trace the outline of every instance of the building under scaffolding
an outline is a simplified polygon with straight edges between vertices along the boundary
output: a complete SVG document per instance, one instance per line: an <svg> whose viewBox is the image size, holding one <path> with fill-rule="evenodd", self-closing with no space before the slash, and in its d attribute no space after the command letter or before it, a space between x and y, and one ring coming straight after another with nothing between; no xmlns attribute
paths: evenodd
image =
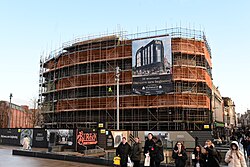
<svg viewBox="0 0 250 167"><path fill-rule="evenodd" d="M51 52L47 57L41 59L40 68L40 106L43 112L44 120L44 127L51 128L73 128L80 127L93 128L97 127L97 123L102 122L107 129L116 129L117 104L116 81L116 67L120 68L119 96L120 122L120 129L133 130L202 130L205 125L210 125L212 120L210 106L212 83L211 69L212 67L210 50L203 32L189 29L179 28L174 28L129 35L114 34L84 39L79 39L63 44L62 48L55 52ZM139 93L134 91L134 80L139 81L134 75L139 76L139 80L148 80L150 73L161 77L150 77L162 79L156 82L165 84L164 90L159 91L162 87L162 85L153 84L158 88L150 93L152 86L144 85ZM166 46L161 44L158 40L161 39L164 43L167 36L170 40L170 60L165 59L162 55L168 51L157 50L157 47L164 50ZM140 41L153 41L144 45L136 51L134 51L134 44L139 45ZM154 64L150 71L148 65ZM169 82L165 83L164 78ZM134 54L136 58L133 60ZM141 78L146 75L147 77Z"/></svg>

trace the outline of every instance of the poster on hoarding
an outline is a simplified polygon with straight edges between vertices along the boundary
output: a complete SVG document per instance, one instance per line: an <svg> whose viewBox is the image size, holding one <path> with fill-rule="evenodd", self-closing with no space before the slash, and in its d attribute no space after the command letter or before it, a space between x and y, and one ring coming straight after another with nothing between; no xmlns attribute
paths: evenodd
<svg viewBox="0 0 250 167"><path fill-rule="evenodd" d="M111 131L113 137L114 147L117 148L122 141L122 138L125 137L126 137L126 138L128 142L128 131Z"/></svg>
<svg viewBox="0 0 250 167"><path fill-rule="evenodd" d="M172 67L171 44L171 36L162 36L164 37L146 38L148 39L136 40L132 41L132 73L133 83L132 85L133 93L141 95L155 95L168 93L173 91L173 86L171 81L172 79Z"/></svg>
<svg viewBox="0 0 250 167"><path fill-rule="evenodd" d="M145 131L144 134L146 140L147 138L149 133L153 134L151 135L158 137L156 138L163 140L161 141L165 140L169 140L170 138L170 133L166 131Z"/></svg>
<svg viewBox="0 0 250 167"><path fill-rule="evenodd" d="M47 148L48 147L47 136L47 131L46 133L45 129L36 128L38 129L33 129L33 143L32 141L33 147Z"/></svg>
<svg viewBox="0 0 250 167"><path fill-rule="evenodd" d="M97 132L92 130L86 129L78 129L76 138L77 146L77 150L78 152L82 152L87 149L92 148L94 148L97 143Z"/></svg>
<svg viewBox="0 0 250 167"><path fill-rule="evenodd" d="M18 129L1 129L0 127L0 144L18 145L22 145L20 143L20 132L18 132Z"/></svg>
<svg viewBox="0 0 250 167"><path fill-rule="evenodd" d="M18 130L20 133L20 143L22 146L23 140L25 137L26 136L29 138L30 142L30 146L32 146L33 141L32 143L33 139L33 129L18 129Z"/></svg>
<svg viewBox="0 0 250 167"><path fill-rule="evenodd" d="M74 136L73 138L74 134L73 129L47 129L47 139L48 143L49 141L53 143L54 142L55 142L56 145L60 145L73 146L74 142ZM51 134L52 134L56 135L53 137L56 139L51 139ZM54 140L54 141L50 141L50 140Z"/></svg>

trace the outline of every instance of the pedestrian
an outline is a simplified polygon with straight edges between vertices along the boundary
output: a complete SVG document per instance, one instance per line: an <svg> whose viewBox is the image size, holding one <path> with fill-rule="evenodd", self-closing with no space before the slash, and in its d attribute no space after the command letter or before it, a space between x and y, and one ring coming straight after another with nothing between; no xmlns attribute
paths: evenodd
<svg viewBox="0 0 250 167"><path fill-rule="evenodd" d="M247 156L249 160L250 161L250 137L248 136L248 140L249 142L248 142L248 146L247 146ZM250 162L249 162L250 163Z"/></svg>
<svg viewBox="0 0 250 167"><path fill-rule="evenodd" d="M140 167L140 163L142 150L142 147L139 137L135 137L135 142L132 147L131 152L131 159L134 164L134 167Z"/></svg>
<svg viewBox="0 0 250 167"><path fill-rule="evenodd" d="M245 158L243 153L239 150L239 145L237 141L233 141L230 146L230 150L226 153L225 160L226 163L228 163L228 167L247 167L246 164Z"/></svg>
<svg viewBox="0 0 250 167"><path fill-rule="evenodd" d="M146 142L145 140L144 151L144 155L146 159L146 154L149 154L150 151L154 145L155 144L153 140L152 141L153 135L152 133L148 133L148 136ZM150 166L153 166L154 164L154 162L152 158L150 156Z"/></svg>
<svg viewBox="0 0 250 167"><path fill-rule="evenodd" d="M220 159L217 151L214 145L211 140L207 140L205 143L204 150L203 154L204 153L206 158L205 159L205 167L220 167L220 162L219 158Z"/></svg>
<svg viewBox="0 0 250 167"><path fill-rule="evenodd" d="M163 147L162 141L155 136L154 135L152 139L154 142L153 148L152 146L150 153L150 156L154 163L151 167L160 167L160 163L164 160Z"/></svg>
<svg viewBox="0 0 250 167"><path fill-rule="evenodd" d="M248 137L244 136L243 135L241 142L242 146L243 144L243 150L245 156L246 154L248 145L249 145Z"/></svg>
<svg viewBox="0 0 250 167"><path fill-rule="evenodd" d="M127 137L123 137L122 140L122 141L119 145L116 150L116 156L119 156L121 158L120 163L121 167L127 167L128 157L129 156L131 152L131 148L129 144L127 143L126 138Z"/></svg>
<svg viewBox="0 0 250 167"><path fill-rule="evenodd" d="M25 135L22 142L23 148L23 150L29 150L30 148L30 140L27 135Z"/></svg>
<svg viewBox="0 0 250 167"><path fill-rule="evenodd" d="M205 155L201 152L201 148L203 148L199 145L197 145L194 149L192 156L192 161L193 167L204 167L205 165Z"/></svg>
<svg viewBox="0 0 250 167"><path fill-rule="evenodd" d="M184 167L186 166L186 162L188 158L186 153L184 145L180 142L178 141L175 145L174 149L172 153L172 158L175 159L175 163L176 167Z"/></svg>
<svg viewBox="0 0 250 167"><path fill-rule="evenodd" d="M230 139L232 141L237 141L236 136L233 134Z"/></svg>

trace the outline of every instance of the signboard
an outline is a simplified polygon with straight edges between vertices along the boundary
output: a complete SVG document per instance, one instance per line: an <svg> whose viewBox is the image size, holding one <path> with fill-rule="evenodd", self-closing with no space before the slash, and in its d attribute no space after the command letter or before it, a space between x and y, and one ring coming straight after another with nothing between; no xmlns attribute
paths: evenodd
<svg viewBox="0 0 250 167"><path fill-rule="evenodd" d="M0 129L0 144L18 145L20 145L20 132L18 132L18 129Z"/></svg>
<svg viewBox="0 0 250 167"><path fill-rule="evenodd" d="M204 125L204 129L210 129L210 125Z"/></svg>
<svg viewBox="0 0 250 167"><path fill-rule="evenodd" d="M97 133L84 133L83 131L79 131L77 137L77 144L80 145L92 145L97 144Z"/></svg>
<svg viewBox="0 0 250 167"><path fill-rule="evenodd" d="M106 134L106 129L102 129L101 128L100 133L105 134Z"/></svg>
<svg viewBox="0 0 250 167"><path fill-rule="evenodd" d="M104 126L104 124L102 123L98 123L98 128L103 128Z"/></svg>
<svg viewBox="0 0 250 167"><path fill-rule="evenodd" d="M78 129L77 135L76 138L77 146L77 150L78 152L82 152L84 150L88 148L91 148L97 144L97 132L93 131L94 130L82 129Z"/></svg>
<svg viewBox="0 0 250 167"><path fill-rule="evenodd" d="M215 127L224 127L225 125L225 123L223 123L215 122ZM239 128L239 125L238 126Z"/></svg>
<svg viewBox="0 0 250 167"><path fill-rule="evenodd" d="M136 40L132 41L132 73L133 83L132 85L133 93L143 95L155 95L168 93L173 91L173 85L171 81L172 79L172 67L171 44L171 36L163 36L165 37L146 38L148 39Z"/></svg>
<svg viewBox="0 0 250 167"><path fill-rule="evenodd" d="M107 148L114 148L114 139L112 133L110 131L106 131L107 141L106 139L106 144Z"/></svg>
<svg viewBox="0 0 250 167"><path fill-rule="evenodd" d="M33 147L37 147L44 148L48 147L47 136L47 131L46 133L45 129L33 129L33 141L32 143Z"/></svg>

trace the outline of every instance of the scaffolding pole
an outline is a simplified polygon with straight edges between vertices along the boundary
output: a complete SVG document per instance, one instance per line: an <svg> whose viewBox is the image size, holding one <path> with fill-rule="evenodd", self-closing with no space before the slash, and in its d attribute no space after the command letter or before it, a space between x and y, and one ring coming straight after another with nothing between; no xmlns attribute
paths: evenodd
<svg viewBox="0 0 250 167"><path fill-rule="evenodd" d="M119 111L119 82L120 70L118 66L116 68L116 78L115 78L117 86L117 130L119 130L119 114L120 116Z"/></svg>

